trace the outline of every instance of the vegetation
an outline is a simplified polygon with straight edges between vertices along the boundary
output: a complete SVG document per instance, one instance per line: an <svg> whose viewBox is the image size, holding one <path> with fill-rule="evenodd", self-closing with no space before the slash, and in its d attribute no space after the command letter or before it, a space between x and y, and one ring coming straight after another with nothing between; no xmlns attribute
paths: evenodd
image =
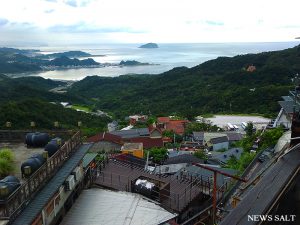
<svg viewBox="0 0 300 225"><path fill-rule="evenodd" d="M0 48L0 73L17 73L21 72L36 71L42 70L42 67L49 66L93 66L101 64L97 62L90 58L81 60L72 57L90 56L90 54L78 51L73 51L61 53L56 53L46 56L40 55L42 54L37 54L37 51L31 50L22 50L10 48ZM37 56L32 58L32 54ZM51 60L44 60L49 58L50 56Z"/></svg>
<svg viewBox="0 0 300 225"><path fill-rule="evenodd" d="M206 160L208 159L208 156L203 152L205 151L199 150L195 152L194 155L195 156L201 159Z"/></svg>
<svg viewBox="0 0 300 225"><path fill-rule="evenodd" d="M125 115L128 115L141 112L158 116L175 114L187 118L192 118L198 115L206 114L227 113L234 113L243 114L258 113L267 116L273 116L278 112L279 108L277 101L290 90L293 85L291 80L300 70L300 46L280 51L241 55L233 57L220 57L214 60L211 60L189 69L184 67L175 68L169 71L156 76L150 75L127 75L116 77L106 77L90 76L76 83L70 88L69 93L77 96L81 96L88 100L93 99L98 99L95 103L98 108L105 111L114 113L116 117L121 118ZM257 69L251 73L246 70L249 65L254 65Z"/></svg>
<svg viewBox="0 0 300 225"><path fill-rule="evenodd" d="M246 135L249 137L253 136L254 132L253 128L254 129L253 123L252 122L248 122L246 128L245 127Z"/></svg>
<svg viewBox="0 0 300 225"><path fill-rule="evenodd" d="M33 121L36 123L36 128L41 129L54 129L54 122L58 121L61 129L78 129L78 121L82 121L82 129L85 135L92 135L98 132L106 129L106 125L110 120L109 118L105 117L94 116L87 113L81 112L76 111L71 109L65 108L59 104L52 104L40 100L34 99L33 100L11 101L0 105L0 127L5 128L5 124L8 120L12 125L11 129L29 129L30 122Z"/></svg>
<svg viewBox="0 0 300 225"><path fill-rule="evenodd" d="M275 146L279 138L283 135L284 131L282 127L277 127L279 128L268 130L268 131L263 133L260 138L261 139L260 148L263 149L264 149L268 147Z"/></svg>
<svg viewBox="0 0 300 225"><path fill-rule="evenodd" d="M80 105L74 104L73 104L71 108L77 110L87 112L91 112L91 109L87 106Z"/></svg>
<svg viewBox="0 0 300 225"><path fill-rule="evenodd" d="M162 132L163 136L164 137L168 137L172 139L174 143L174 137L175 139L175 143L181 143L183 141L183 137L182 136L177 134L172 130L166 130Z"/></svg>
<svg viewBox="0 0 300 225"><path fill-rule="evenodd" d="M237 143L237 146L242 147L244 151L243 152L240 158L241 159L235 159L237 158L231 156L231 157L228 161L225 167L233 169L238 170L241 172L245 170L246 168L254 158L258 152L262 151L267 148L269 147L273 147L277 142L280 137L281 137L283 133L283 129L280 127L277 128L268 130L266 130L263 134L259 133L254 133L253 132L251 136L248 135L242 139L242 140ZM255 140L258 140L256 139L260 139L259 143L259 147L256 154L250 152Z"/></svg>
<svg viewBox="0 0 300 225"><path fill-rule="evenodd" d="M164 148L152 147L154 148L150 148L150 149L145 151L145 156L146 158L149 151L149 157L153 159L151 160L155 163L157 163L161 164L167 157L167 150L168 149Z"/></svg>
<svg viewBox="0 0 300 225"><path fill-rule="evenodd" d="M186 134L191 134L192 132L207 131L214 132L218 131L219 128L215 125L212 125L212 123L210 121L204 120L201 122L194 122L187 124L185 131Z"/></svg>
<svg viewBox="0 0 300 225"><path fill-rule="evenodd" d="M7 148L2 148L4 149L0 149L0 178L2 178L10 174L15 170L13 162L14 160L14 156L13 152L9 149Z"/></svg>

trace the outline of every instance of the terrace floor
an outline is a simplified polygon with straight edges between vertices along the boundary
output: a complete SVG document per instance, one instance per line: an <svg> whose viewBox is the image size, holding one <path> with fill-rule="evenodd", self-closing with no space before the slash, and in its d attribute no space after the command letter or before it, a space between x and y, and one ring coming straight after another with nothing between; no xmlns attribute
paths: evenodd
<svg viewBox="0 0 300 225"><path fill-rule="evenodd" d="M25 161L31 156L38 153L42 153L44 149L45 148L27 148L26 144L22 143L0 143L0 149L4 148L8 148L12 150L14 154L15 158L15 170L13 174L15 176L21 180L19 181L22 181L21 166L21 164Z"/></svg>

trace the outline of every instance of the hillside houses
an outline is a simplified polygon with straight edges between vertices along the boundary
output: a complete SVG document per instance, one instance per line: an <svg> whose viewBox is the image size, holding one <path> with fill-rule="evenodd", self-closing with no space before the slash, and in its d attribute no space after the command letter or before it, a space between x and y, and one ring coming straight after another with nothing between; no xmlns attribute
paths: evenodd
<svg viewBox="0 0 300 225"><path fill-rule="evenodd" d="M200 143L199 144L207 147L211 150L216 151L222 149L228 149L230 145L237 141L241 140L244 136L240 133L236 132L193 132L190 138L192 142L196 143Z"/></svg>
<svg viewBox="0 0 300 225"><path fill-rule="evenodd" d="M154 147L163 147L164 145L161 132L159 129L153 128L137 128L139 129L121 130L113 131L109 133L105 132L100 133L89 138L88 141L96 143L93 148L94 150L103 151L109 152L120 151L122 146L126 143L142 143L144 149L148 149Z"/></svg>
<svg viewBox="0 0 300 225"><path fill-rule="evenodd" d="M172 131L177 134L179 135L183 135L185 131L186 124L190 122L187 120L180 120L172 119L169 117L158 117L157 119L156 126L163 131L167 130L168 131Z"/></svg>

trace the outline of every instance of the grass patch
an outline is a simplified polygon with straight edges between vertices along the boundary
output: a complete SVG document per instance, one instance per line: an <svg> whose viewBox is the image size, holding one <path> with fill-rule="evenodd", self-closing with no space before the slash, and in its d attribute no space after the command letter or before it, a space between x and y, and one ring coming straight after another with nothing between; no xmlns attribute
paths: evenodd
<svg viewBox="0 0 300 225"><path fill-rule="evenodd" d="M79 110L87 112L91 112L91 109L89 107L81 105L75 105L77 104L71 106L71 108L75 110Z"/></svg>

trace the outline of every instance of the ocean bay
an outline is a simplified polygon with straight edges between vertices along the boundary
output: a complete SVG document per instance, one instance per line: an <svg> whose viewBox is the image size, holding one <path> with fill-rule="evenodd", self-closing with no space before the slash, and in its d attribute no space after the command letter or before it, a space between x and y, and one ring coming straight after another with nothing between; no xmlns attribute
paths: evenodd
<svg viewBox="0 0 300 225"><path fill-rule="evenodd" d="M155 49L144 49L138 48L139 44L115 44L89 45L79 46L81 45L50 47L41 47L40 49L42 53L48 53L61 52L73 50L80 50L96 56L89 57L98 62L103 63L119 64L121 60L135 60L144 63L149 63L154 65L124 66L108 66L92 68L77 68L53 70L47 70L39 72L25 74L27 75L40 76L45 78L65 80L79 80L92 75L111 77L128 74L157 74L165 72L175 67L185 66L189 68L200 64L208 60L223 56L227 56L229 57L242 54L255 53L278 50L295 46L300 42L294 41L296 42L274 42L242 43L207 43L185 44L159 44L159 48ZM85 59L88 57L83 57L79 59Z"/></svg>

